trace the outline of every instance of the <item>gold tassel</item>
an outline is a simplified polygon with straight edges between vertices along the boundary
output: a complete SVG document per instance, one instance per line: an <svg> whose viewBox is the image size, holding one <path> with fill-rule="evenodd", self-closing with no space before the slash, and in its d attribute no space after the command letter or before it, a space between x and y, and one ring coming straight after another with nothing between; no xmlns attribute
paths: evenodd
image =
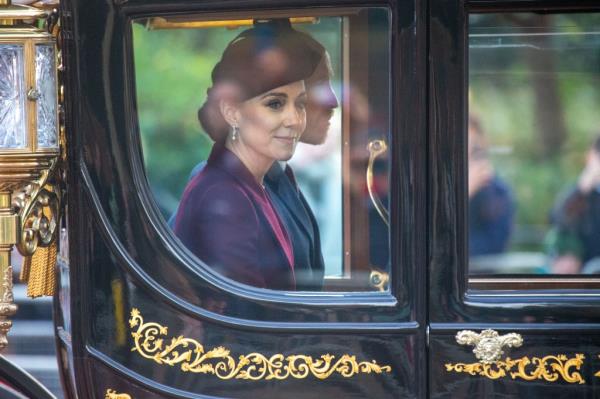
<svg viewBox="0 0 600 399"><path fill-rule="evenodd" d="M21 275L21 280L27 283L27 295L32 298L43 296L53 296L56 289L56 283L55 268L57 257L57 243L53 242L49 247L38 247L35 253L30 257L24 259Z"/></svg>
<svg viewBox="0 0 600 399"><path fill-rule="evenodd" d="M29 279L31 264L31 257L27 256L29 257L23 257L23 261L21 270L20 274L20 278L21 282L27 283Z"/></svg>
<svg viewBox="0 0 600 399"><path fill-rule="evenodd" d="M24 257L22 269L20 275L21 281L27 284L27 295L32 298L43 296L53 296L56 289L56 281L55 268L57 260L58 246L57 241L53 240L51 244L47 247L37 247L32 256ZM46 206L42 208L43 215L48 218L52 218L51 209Z"/></svg>

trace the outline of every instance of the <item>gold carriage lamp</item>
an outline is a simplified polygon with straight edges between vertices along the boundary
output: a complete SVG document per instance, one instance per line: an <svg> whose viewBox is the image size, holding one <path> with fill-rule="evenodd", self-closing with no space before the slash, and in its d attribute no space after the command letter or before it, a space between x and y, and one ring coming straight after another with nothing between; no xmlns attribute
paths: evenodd
<svg viewBox="0 0 600 399"><path fill-rule="evenodd" d="M12 324L8 317L16 313L16 306L13 302L11 252L14 244L24 256L31 257L38 248L49 248L54 242L59 194L49 184L59 155L56 53L56 43L52 35L34 25L42 23L47 16L46 11L22 5L13 5L10 0L0 0L0 280L0 349L7 345L6 335ZM28 281L32 271L25 276Z"/></svg>

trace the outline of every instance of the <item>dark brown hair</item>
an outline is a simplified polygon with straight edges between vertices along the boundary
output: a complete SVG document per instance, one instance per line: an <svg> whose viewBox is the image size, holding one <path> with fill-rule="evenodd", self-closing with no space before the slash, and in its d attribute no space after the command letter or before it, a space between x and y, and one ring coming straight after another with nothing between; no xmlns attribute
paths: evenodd
<svg viewBox="0 0 600 399"><path fill-rule="evenodd" d="M237 102L244 101L278 87L308 78L313 72L322 58L325 51L322 45L309 35L292 29L288 19L278 19L277 20L257 21L254 27L243 32L230 42L224 52L221 59L215 66L212 72L212 85L207 91L206 101L198 111L198 118L205 132L216 142L223 142L228 135L230 127L221 114L220 107L221 100L228 100Z"/></svg>

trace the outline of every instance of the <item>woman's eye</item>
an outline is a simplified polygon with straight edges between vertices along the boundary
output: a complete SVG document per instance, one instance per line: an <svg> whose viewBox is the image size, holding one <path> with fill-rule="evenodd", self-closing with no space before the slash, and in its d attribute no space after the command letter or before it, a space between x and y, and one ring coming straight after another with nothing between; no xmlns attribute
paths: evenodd
<svg viewBox="0 0 600 399"><path fill-rule="evenodd" d="M269 108L273 109L274 110L278 110L284 106L284 105L283 101L275 99L273 100L269 100L265 105Z"/></svg>

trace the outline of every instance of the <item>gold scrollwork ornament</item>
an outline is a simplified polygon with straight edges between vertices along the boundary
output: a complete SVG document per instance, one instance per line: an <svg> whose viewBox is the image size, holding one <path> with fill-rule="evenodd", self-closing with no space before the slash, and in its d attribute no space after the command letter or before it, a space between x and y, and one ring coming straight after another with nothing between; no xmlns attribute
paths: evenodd
<svg viewBox="0 0 600 399"><path fill-rule="evenodd" d="M52 159L50 169L42 171L40 178L26 185L13 196L13 207L19 214L21 222L20 228L21 237L17 245L19 252L25 257L20 277L22 281L28 284L28 296L35 297L54 294L55 286L54 266L56 262L58 221L60 209L60 185L55 181L57 159Z"/></svg>
<svg viewBox="0 0 600 399"><path fill-rule="evenodd" d="M276 354L269 357L256 352L245 355L240 355L237 360L231 355L229 350L221 346L206 351L201 343L193 339L180 336L171 338L170 342L164 338L168 333L168 327L152 322L145 322L138 309L133 308L129 322L134 343L133 352L137 352L143 357L151 360L159 364L165 364L170 366L179 365L182 371L203 374L211 374L223 380L235 379L254 380L284 380L288 378L302 379L311 375L319 379L324 380L335 374L348 378L361 373L374 373L378 374L391 372L391 367L387 365L383 366L374 361L357 361L356 356L345 354L338 358L334 355L328 354L322 355L318 358L306 355L290 355Z"/></svg>
<svg viewBox="0 0 600 399"><path fill-rule="evenodd" d="M513 379L520 379L528 381L543 380L550 382L554 382L560 379L568 383L584 384L586 382L579 371L586 357L582 354L577 354L573 357L568 357L563 354L540 357L514 359L508 358L491 363L482 363L480 362L467 364L463 363L445 363L446 371L450 372L465 373L472 375L479 375L494 380L502 378L508 375Z"/></svg>
<svg viewBox="0 0 600 399"><path fill-rule="evenodd" d="M105 399L132 399L132 397L128 394L122 393L118 393L115 391L111 389L107 389L105 397Z"/></svg>
<svg viewBox="0 0 600 399"><path fill-rule="evenodd" d="M17 244L20 253L24 256L32 256L38 247L48 247L52 242L56 234L57 226L57 219L59 211L60 201L60 194L56 185L51 183L50 179L53 175L58 161L54 158L49 169L42 172L40 179L24 186L23 188L13 195L13 205L20 215L21 221L21 239Z"/></svg>

